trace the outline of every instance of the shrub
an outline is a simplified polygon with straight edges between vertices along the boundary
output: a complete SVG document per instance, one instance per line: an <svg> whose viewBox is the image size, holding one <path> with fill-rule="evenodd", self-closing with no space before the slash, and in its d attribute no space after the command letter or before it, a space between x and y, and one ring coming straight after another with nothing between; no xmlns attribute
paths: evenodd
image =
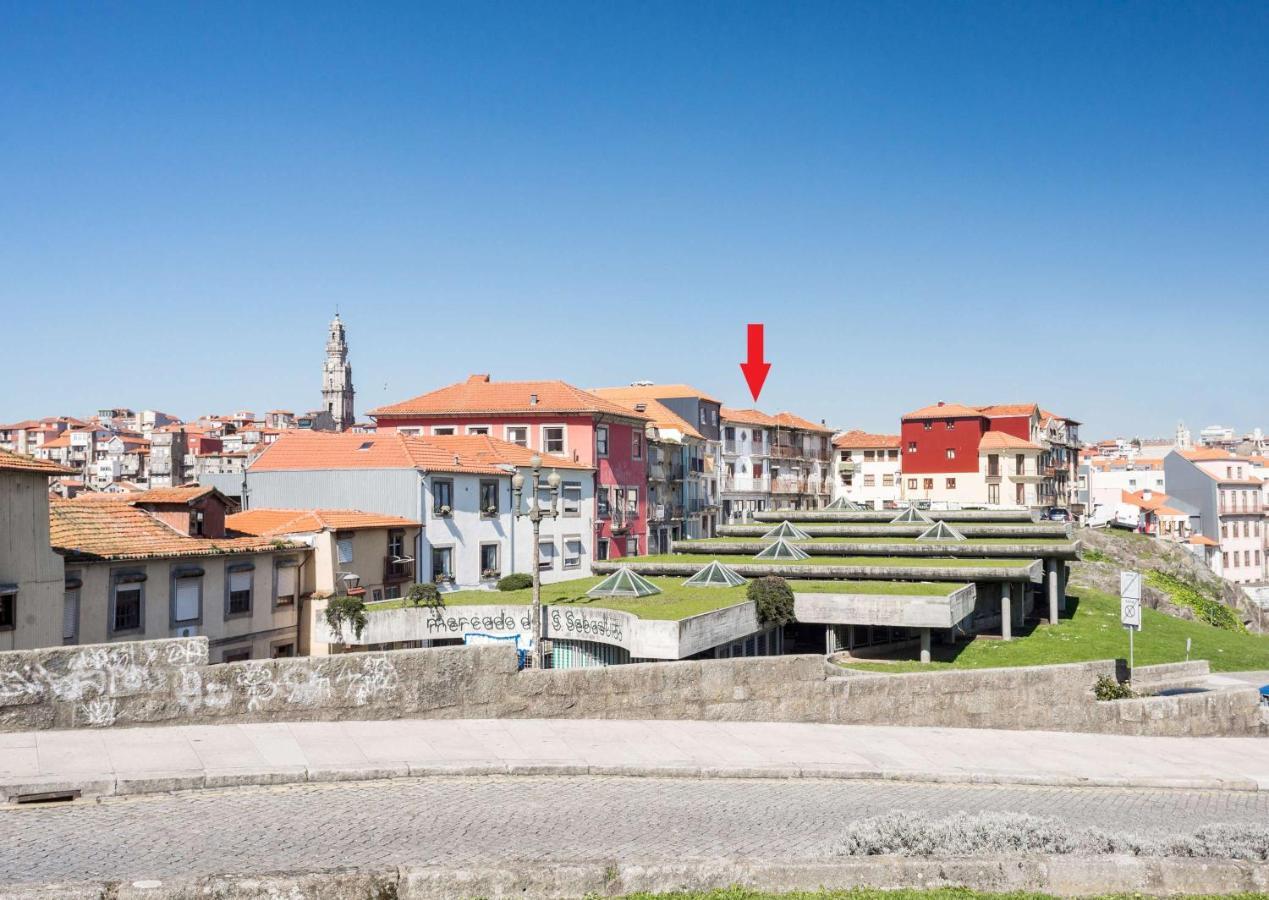
<svg viewBox="0 0 1269 900"><path fill-rule="evenodd" d="M787 581L777 576L766 576L750 582L747 589L747 597L756 604L758 620L761 624L781 626L795 621L794 610L794 594Z"/></svg>
<svg viewBox="0 0 1269 900"><path fill-rule="evenodd" d="M1098 677L1094 685L1094 691L1097 701L1110 701L1137 698L1137 694L1129 684L1120 682L1109 676L1103 675Z"/></svg>
<svg viewBox="0 0 1269 900"><path fill-rule="evenodd" d="M1247 633L1247 629L1240 620L1234 610L1220 602L1203 595L1196 586L1181 579L1153 568L1147 572L1146 579L1147 584L1167 593L1174 603L1192 609L1200 620L1215 627L1239 633Z"/></svg>
<svg viewBox="0 0 1269 900"><path fill-rule="evenodd" d="M435 584L427 583L415 583L410 589L405 599L415 607L424 606L431 608L444 608L443 596Z"/></svg>
<svg viewBox="0 0 1269 900"><path fill-rule="evenodd" d="M368 617L365 603L360 597L343 595L330 598L323 614L327 626L337 636L337 643L345 644L343 629L345 625L350 626L355 640L359 640L368 622Z"/></svg>
<svg viewBox="0 0 1269 900"><path fill-rule="evenodd" d="M527 573L514 573L504 577L497 582L497 589L500 591L512 591L525 589L531 587L533 582L532 576Z"/></svg>

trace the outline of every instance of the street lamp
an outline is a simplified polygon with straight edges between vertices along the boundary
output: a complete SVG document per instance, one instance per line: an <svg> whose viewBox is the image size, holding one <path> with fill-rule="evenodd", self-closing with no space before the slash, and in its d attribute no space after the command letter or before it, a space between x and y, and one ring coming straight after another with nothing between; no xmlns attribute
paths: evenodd
<svg viewBox="0 0 1269 900"><path fill-rule="evenodd" d="M531 475L530 484L533 500L527 513L520 508L525 482L525 476L518 470L512 479L512 515L515 520L527 515L532 524L533 542L532 562L533 658L534 668L544 668L543 624L541 601L540 567L537 557L539 551L540 526L543 517L557 518L559 514L557 501L559 497L561 477L553 469L546 479L550 494L550 506L545 512L539 501L540 493L542 457L535 453L530 460Z"/></svg>

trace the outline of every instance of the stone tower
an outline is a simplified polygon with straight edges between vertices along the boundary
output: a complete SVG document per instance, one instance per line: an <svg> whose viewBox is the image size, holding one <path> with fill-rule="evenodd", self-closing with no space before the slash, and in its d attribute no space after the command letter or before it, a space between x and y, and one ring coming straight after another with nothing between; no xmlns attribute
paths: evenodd
<svg viewBox="0 0 1269 900"><path fill-rule="evenodd" d="M337 312L330 324L323 373L323 396L325 409L332 417L334 430L343 431L351 428L355 421L354 404L354 391L344 326Z"/></svg>
<svg viewBox="0 0 1269 900"><path fill-rule="evenodd" d="M1175 446L1179 449L1186 450L1193 449L1191 434L1190 430L1185 426L1184 422L1179 422L1176 431Z"/></svg>

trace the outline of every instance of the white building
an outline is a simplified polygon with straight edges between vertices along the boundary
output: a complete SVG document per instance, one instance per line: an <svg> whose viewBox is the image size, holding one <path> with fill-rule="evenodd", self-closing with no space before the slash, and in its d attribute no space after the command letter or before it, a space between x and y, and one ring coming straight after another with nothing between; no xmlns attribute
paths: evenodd
<svg viewBox="0 0 1269 900"><path fill-rule="evenodd" d="M561 476L558 516L542 521L540 544L534 547L529 517L512 518L512 477L517 471L526 476L522 512L533 502L528 486L532 450L482 435L417 437L396 432L334 434L299 430L282 435L248 466L246 506L289 509L338 508L393 515L424 523L414 551L419 581L433 581L445 589L492 587L500 577L516 572L531 572L536 564L544 583L587 576L593 559L595 527L595 469L562 457L542 453L543 501L546 497L545 479L553 470Z"/></svg>
<svg viewBox="0 0 1269 900"><path fill-rule="evenodd" d="M836 436L833 441L835 460L834 499L843 498L867 506L879 509L897 505L902 495L902 479L899 435L871 434L856 430Z"/></svg>

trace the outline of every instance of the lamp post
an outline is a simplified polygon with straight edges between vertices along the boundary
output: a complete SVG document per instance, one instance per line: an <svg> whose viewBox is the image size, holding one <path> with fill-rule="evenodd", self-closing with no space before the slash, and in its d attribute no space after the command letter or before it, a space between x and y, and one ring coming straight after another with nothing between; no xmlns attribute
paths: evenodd
<svg viewBox="0 0 1269 900"><path fill-rule="evenodd" d="M540 493L542 457L535 453L530 460L530 484L533 500L526 514L520 507L525 483L525 476L518 470L512 479L512 517L518 519L527 515L532 525L533 540L532 563L532 596L533 658L534 668L544 668L543 624L541 598L540 568L537 557L539 550L540 527L542 519L547 516L553 519L558 517L558 502L561 478L553 469L546 479L550 494L550 506L544 511L539 501Z"/></svg>

